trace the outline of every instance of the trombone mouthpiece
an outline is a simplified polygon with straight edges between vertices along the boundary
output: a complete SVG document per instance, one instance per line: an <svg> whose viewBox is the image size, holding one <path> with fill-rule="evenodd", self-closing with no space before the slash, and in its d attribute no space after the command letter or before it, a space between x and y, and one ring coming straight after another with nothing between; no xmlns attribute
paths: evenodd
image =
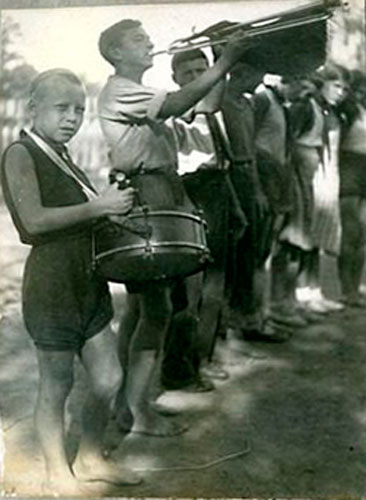
<svg viewBox="0 0 366 500"><path fill-rule="evenodd" d="M161 50L159 51L154 52L150 55L153 57L164 54L170 52L167 50Z"/></svg>

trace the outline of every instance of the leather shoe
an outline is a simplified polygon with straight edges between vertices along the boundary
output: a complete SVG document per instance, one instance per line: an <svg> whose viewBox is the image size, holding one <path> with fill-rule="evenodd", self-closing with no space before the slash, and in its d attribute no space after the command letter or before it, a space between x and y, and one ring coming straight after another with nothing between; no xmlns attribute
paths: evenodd
<svg viewBox="0 0 366 500"><path fill-rule="evenodd" d="M273 308L269 313L269 319L274 322L290 326L290 327L299 328L304 327L308 325L308 321L294 310L288 309L287 311L283 309L277 309Z"/></svg>

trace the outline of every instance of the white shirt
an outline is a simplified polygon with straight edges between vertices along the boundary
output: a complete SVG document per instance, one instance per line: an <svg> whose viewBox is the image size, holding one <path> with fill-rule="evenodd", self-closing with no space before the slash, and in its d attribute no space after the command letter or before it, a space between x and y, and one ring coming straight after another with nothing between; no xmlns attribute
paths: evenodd
<svg viewBox="0 0 366 500"><path fill-rule="evenodd" d="M98 108L102 129L110 150L110 158L113 166L129 174L143 165L144 169L177 169L177 152L175 136L172 129L162 120L158 119L158 115L166 96L166 91L145 86L115 74L109 78L99 97Z"/></svg>

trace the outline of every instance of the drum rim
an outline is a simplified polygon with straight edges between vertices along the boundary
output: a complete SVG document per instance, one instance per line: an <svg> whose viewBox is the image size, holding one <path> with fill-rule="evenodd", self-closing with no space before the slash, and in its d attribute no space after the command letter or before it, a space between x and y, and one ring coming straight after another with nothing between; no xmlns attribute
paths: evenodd
<svg viewBox="0 0 366 500"><path fill-rule="evenodd" d="M139 250L145 250L147 254L153 254L155 253L149 249L167 248L171 247L186 248L192 250L200 251L202 254L209 253L208 247L202 245L186 242L177 241L173 242L150 243L149 245L143 244L137 244L114 248L113 249L101 252L95 255L95 260L97 261L106 257L108 257L116 253L122 254L130 251Z"/></svg>
<svg viewBox="0 0 366 500"><path fill-rule="evenodd" d="M150 208L144 212L143 210L136 212L133 211L128 214L127 217L128 218L151 216L156 217L160 216L179 217L192 220L201 224L204 224L204 219L198 215L186 212L170 210L151 210Z"/></svg>

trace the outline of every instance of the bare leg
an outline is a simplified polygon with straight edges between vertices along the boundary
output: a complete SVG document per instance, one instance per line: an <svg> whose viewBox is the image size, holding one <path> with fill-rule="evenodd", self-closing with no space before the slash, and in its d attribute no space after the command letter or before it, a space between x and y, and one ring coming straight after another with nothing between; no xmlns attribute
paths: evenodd
<svg viewBox="0 0 366 500"><path fill-rule="evenodd" d="M140 308L139 295L128 293L126 299L126 307L122 314L118 332L118 355L121 366L124 372L124 376L115 401L115 405L113 410L115 413L117 424L128 427L132 425L132 415L127 403L126 392L126 388L127 374L129 362L129 353L131 341L133 334L136 329L139 320L140 312Z"/></svg>
<svg viewBox="0 0 366 500"><path fill-rule="evenodd" d="M40 373L39 387L35 415L35 424L45 460L47 481L45 485L45 493L53 494L74 495L80 494L81 490L71 471L65 451L64 420L65 403L73 384L73 366L75 353L71 351L51 351L37 350L37 354Z"/></svg>
<svg viewBox="0 0 366 500"><path fill-rule="evenodd" d="M281 305L288 301L289 292L288 287L290 286L289 281L288 273L289 267L289 254L285 245L279 245L279 246L275 255L273 255L271 262L271 289L270 300L273 305Z"/></svg>
<svg viewBox="0 0 366 500"><path fill-rule="evenodd" d="M141 481L136 475L102 458L102 453L105 430L109 419L111 402L115 396L121 384L122 374L118 358L115 339L111 330L107 328L97 335L88 340L82 350L81 359L89 377L91 391L87 398L82 414L82 435L78 454L73 465L74 474L81 479L88 481L103 481L118 484L137 484Z"/></svg>
<svg viewBox="0 0 366 500"><path fill-rule="evenodd" d="M307 286L313 289L316 289L320 287L320 274L319 276L320 268L320 254L318 249L308 253L308 258L305 271L305 278L307 282Z"/></svg>
<svg viewBox="0 0 366 500"><path fill-rule="evenodd" d="M342 310L345 306L339 302L324 297L321 287L320 276L320 253L319 249L315 249L314 251L308 252L304 260L305 268L305 273L304 273L306 280L304 283L306 288L305 289L307 295L307 299L305 302L306 308L312 312L323 314Z"/></svg>
<svg viewBox="0 0 366 500"><path fill-rule="evenodd" d="M120 363L124 371L127 370L130 344L133 334L136 329L140 315L140 309L139 294L129 294L128 292L126 299L126 308L122 314L118 332L118 355Z"/></svg>
<svg viewBox="0 0 366 500"><path fill-rule="evenodd" d="M287 243L279 243L277 251L273 257L271 263L271 301L275 305L282 305L286 308L293 306L295 299L295 295L296 283L299 272L300 264L300 258L301 250Z"/></svg>
<svg viewBox="0 0 366 500"><path fill-rule="evenodd" d="M200 320L198 326L197 345L197 349L199 353L200 360L207 363L211 358L214 348L220 315L223 306L224 298L224 294L225 278L224 271L220 269L208 268L205 281L203 286L202 297L202 302L200 312Z"/></svg>
<svg viewBox="0 0 366 500"><path fill-rule="evenodd" d="M141 295L127 293L126 309L123 311L118 332L118 355L120 363L124 372L124 375L121 386L117 394L113 411L115 414L117 425L123 430L132 428L133 422L133 416L128 404L126 390L127 375L129 364L129 354L132 338L139 322L141 305L140 307ZM153 380L151 384L150 404L154 410L165 415L176 415L173 409L168 409L163 406L156 403L156 400L160 395L162 391L160 382L161 372L162 353L160 353L160 357L155 365L154 372L152 376Z"/></svg>
<svg viewBox="0 0 366 500"><path fill-rule="evenodd" d="M127 399L133 416L133 426L131 431L159 436L165 436L174 435L183 431L181 427L158 414L150 405L152 386L155 382L156 372L159 368L159 361L170 320L172 309L170 297L170 291L168 287L150 286L145 293L140 295L140 318L130 345L129 360L126 388Z"/></svg>

